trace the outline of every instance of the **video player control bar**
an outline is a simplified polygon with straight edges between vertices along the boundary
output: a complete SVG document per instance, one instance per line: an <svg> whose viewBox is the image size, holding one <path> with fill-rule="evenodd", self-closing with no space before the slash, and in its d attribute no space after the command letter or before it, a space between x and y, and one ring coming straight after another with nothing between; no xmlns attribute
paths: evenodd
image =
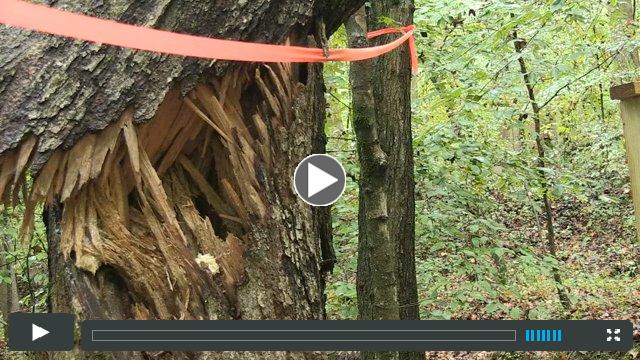
<svg viewBox="0 0 640 360"><path fill-rule="evenodd" d="M81 329L81 348L86 351L308 351L382 351L482 350L487 351L543 350L558 351L626 351L632 347L632 324L628 321L503 321L285 321L281 320L261 321L114 321L91 320L82 322Z"/></svg>

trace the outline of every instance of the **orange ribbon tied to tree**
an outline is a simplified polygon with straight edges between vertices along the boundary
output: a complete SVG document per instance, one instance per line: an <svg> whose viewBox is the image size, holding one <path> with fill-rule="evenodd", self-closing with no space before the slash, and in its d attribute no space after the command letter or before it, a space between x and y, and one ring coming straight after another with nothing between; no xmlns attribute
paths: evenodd
<svg viewBox="0 0 640 360"><path fill-rule="evenodd" d="M415 74L418 69L418 62L414 34L416 27L412 25L400 28L386 28L368 33L369 38L395 33L402 34L398 39L383 45L354 49L331 49L326 57L323 49L295 46L277 45L209 38L142 27L65 11L43 5L33 4L18 0L0 0L0 22L7 25L86 41L160 53L200 58L232 61L310 63L338 61L356 61L374 58L389 52L408 42L410 50L412 70Z"/></svg>

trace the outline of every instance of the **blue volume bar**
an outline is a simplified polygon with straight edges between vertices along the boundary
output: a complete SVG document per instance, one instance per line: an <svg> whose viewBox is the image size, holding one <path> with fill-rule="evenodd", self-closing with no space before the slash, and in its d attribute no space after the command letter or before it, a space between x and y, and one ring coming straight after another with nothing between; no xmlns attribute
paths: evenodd
<svg viewBox="0 0 640 360"><path fill-rule="evenodd" d="M558 329L525 329L525 342L562 342L562 330Z"/></svg>

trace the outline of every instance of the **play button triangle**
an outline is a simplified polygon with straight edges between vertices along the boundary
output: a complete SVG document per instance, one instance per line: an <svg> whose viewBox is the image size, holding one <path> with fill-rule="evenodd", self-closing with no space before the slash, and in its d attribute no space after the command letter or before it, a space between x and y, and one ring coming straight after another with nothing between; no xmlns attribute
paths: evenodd
<svg viewBox="0 0 640 360"><path fill-rule="evenodd" d="M34 341L45 336L45 335L49 334L49 331L35 324L32 324L32 341Z"/></svg>
<svg viewBox="0 0 640 360"><path fill-rule="evenodd" d="M312 164L308 162L308 178L307 197L310 197L318 193L339 181L338 179L326 172Z"/></svg>

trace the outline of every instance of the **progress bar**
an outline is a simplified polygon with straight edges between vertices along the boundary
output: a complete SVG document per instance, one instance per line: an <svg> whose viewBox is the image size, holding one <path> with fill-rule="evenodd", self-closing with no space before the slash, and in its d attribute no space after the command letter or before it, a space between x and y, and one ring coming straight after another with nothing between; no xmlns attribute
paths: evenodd
<svg viewBox="0 0 640 360"><path fill-rule="evenodd" d="M499 351L529 350L572 351L578 350L625 351L632 347L632 324L628 321L416 321L238 321L114 321L88 320L81 324L81 348L87 351L322 351L430 351L434 350Z"/></svg>
<svg viewBox="0 0 640 360"><path fill-rule="evenodd" d="M453 342L480 341L484 342L505 341L516 342L516 330L336 330L282 330L270 329L261 331L253 330L92 330L92 342L136 342L140 341L149 342L244 342L248 341L269 342L294 342L307 341L330 342L415 342L436 341Z"/></svg>

